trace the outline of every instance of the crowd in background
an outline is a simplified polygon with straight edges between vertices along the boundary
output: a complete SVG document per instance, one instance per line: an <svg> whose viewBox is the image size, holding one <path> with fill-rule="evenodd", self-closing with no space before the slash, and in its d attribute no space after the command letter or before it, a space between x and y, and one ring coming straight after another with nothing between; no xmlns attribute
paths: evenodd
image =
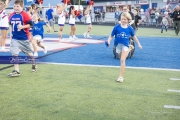
<svg viewBox="0 0 180 120"><path fill-rule="evenodd" d="M158 26L160 26L162 22L163 17L165 16L167 19L169 24L168 25L169 27L173 27L173 16L174 18L173 14L175 10L176 12L176 8L178 5L174 8L168 7L167 9L166 7L160 8L149 8L145 10L141 8L137 8L138 10L138 14L141 18L142 20L141 24L145 26L153 25ZM117 9L116 10L114 14L115 22L116 25L118 23L118 19L120 14L121 14L123 10L122 11L122 7L120 7ZM131 12L134 13L134 9L132 7Z"/></svg>

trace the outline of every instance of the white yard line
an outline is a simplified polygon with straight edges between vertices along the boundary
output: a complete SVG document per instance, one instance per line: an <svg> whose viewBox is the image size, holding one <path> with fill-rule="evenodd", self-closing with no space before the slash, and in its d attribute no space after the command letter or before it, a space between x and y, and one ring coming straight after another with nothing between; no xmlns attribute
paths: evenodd
<svg viewBox="0 0 180 120"><path fill-rule="evenodd" d="M170 80L180 80L180 78L170 78Z"/></svg>
<svg viewBox="0 0 180 120"><path fill-rule="evenodd" d="M60 63L46 62L40 62L38 63L47 64L62 65L78 66L82 66L93 67L103 67L114 68L118 68L121 66L115 66L103 65L99 65L85 64L76 64L64 63ZM174 69L160 68L156 68L142 67L133 67L127 66L126 68L136 69L140 69L155 70L159 70L174 71L180 71L180 69Z"/></svg>
<svg viewBox="0 0 180 120"><path fill-rule="evenodd" d="M168 105L164 105L164 108L176 109L180 109L180 106Z"/></svg>
<svg viewBox="0 0 180 120"><path fill-rule="evenodd" d="M180 90L175 90L169 89L166 91L171 92L180 92Z"/></svg>

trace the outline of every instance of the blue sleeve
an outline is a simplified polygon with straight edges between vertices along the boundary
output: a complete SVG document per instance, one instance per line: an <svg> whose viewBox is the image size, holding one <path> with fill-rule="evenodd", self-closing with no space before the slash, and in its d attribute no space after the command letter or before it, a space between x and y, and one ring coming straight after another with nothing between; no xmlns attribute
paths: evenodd
<svg viewBox="0 0 180 120"><path fill-rule="evenodd" d="M46 22L41 22L42 26L47 24L46 23Z"/></svg>
<svg viewBox="0 0 180 120"><path fill-rule="evenodd" d="M112 36L116 35L116 31L117 27L115 26L112 31L111 33L111 37Z"/></svg>

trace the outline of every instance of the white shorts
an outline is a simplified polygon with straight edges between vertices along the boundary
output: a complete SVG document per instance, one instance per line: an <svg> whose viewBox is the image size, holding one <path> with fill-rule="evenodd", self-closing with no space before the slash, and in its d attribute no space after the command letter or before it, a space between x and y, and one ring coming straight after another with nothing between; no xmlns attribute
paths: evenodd
<svg viewBox="0 0 180 120"><path fill-rule="evenodd" d="M41 36L40 35L36 35L32 37L34 38L33 39L37 40L39 42L43 42L43 40Z"/></svg>
<svg viewBox="0 0 180 120"><path fill-rule="evenodd" d="M118 44L116 47L116 53L118 53L118 54L122 52L122 50L127 51L129 50L129 48L123 44Z"/></svg>

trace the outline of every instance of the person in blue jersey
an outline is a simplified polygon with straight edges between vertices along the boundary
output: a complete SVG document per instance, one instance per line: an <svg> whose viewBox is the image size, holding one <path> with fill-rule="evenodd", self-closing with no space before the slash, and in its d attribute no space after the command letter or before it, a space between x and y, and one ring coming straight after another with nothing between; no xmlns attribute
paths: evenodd
<svg viewBox="0 0 180 120"><path fill-rule="evenodd" d="M115 36L115 38L116 52L119 54L121 66L120 67L120 72L119 76L117 80L119 82L123 82L123 77L125 69L125 61L128 55L129 51L133 49L133 46L131 45L129 45L129 38L132 37L133 37L133 38L138 45L139 48L142 49L142 47L139 41L135 35L134 34L134 29L128 24L131 19L131 15L127 12L123 12L121 15L121 24L116 25L113 30L111 34L108 39L108 45L110 45L110 43L113 37Z"/></svg>
<svg viewBox="0 0 180 120"><path fill-rule="evenodd" d="M46 17L48 21L50 26L53 28L54 32L59 32L55 30L55 25L54 27L55 22L54 19L55 21L54 17L54 13L53 6L51 6L46 12Z"/></svg>
<svg viewBox="0 0 180 120"><path fill-rule="evenodd" d="M44 49L44 53L46 54L47 53L47 49L46 46L42 45L41 43L43 40L44 36L43 33L44 35L44 30L43 26L46 25L48 28L48 32L50 32L50 27L46 22L40 21L38 20L40 19L38 14L36 13L37 14L33 14L32 18L33 20L33 24L32 33L33 37L32 39L32 43L34 50L34 57L38 57L37 49L37 45L42 48Z"/></svg>
<svg viewBox="0 0 180 120"><path fill-rule="evenodd" d="M29 28L33 26L33 24L31 18L27 12L23 11L24 4L23 0L15 0L14 3L14 11L9 17L9 23L11 27L10 28L10 33L13 34L9 36L11 36L10 51L12 55L16 59L20 51L24 52L25 53L31 58L32 64L32 72L36 72L37 70L37 66L33 57L32 50L31 48L29 38L30 40ZM20 76L19 65L17 61L14 65L14 70L7 76Z"/></svg>

